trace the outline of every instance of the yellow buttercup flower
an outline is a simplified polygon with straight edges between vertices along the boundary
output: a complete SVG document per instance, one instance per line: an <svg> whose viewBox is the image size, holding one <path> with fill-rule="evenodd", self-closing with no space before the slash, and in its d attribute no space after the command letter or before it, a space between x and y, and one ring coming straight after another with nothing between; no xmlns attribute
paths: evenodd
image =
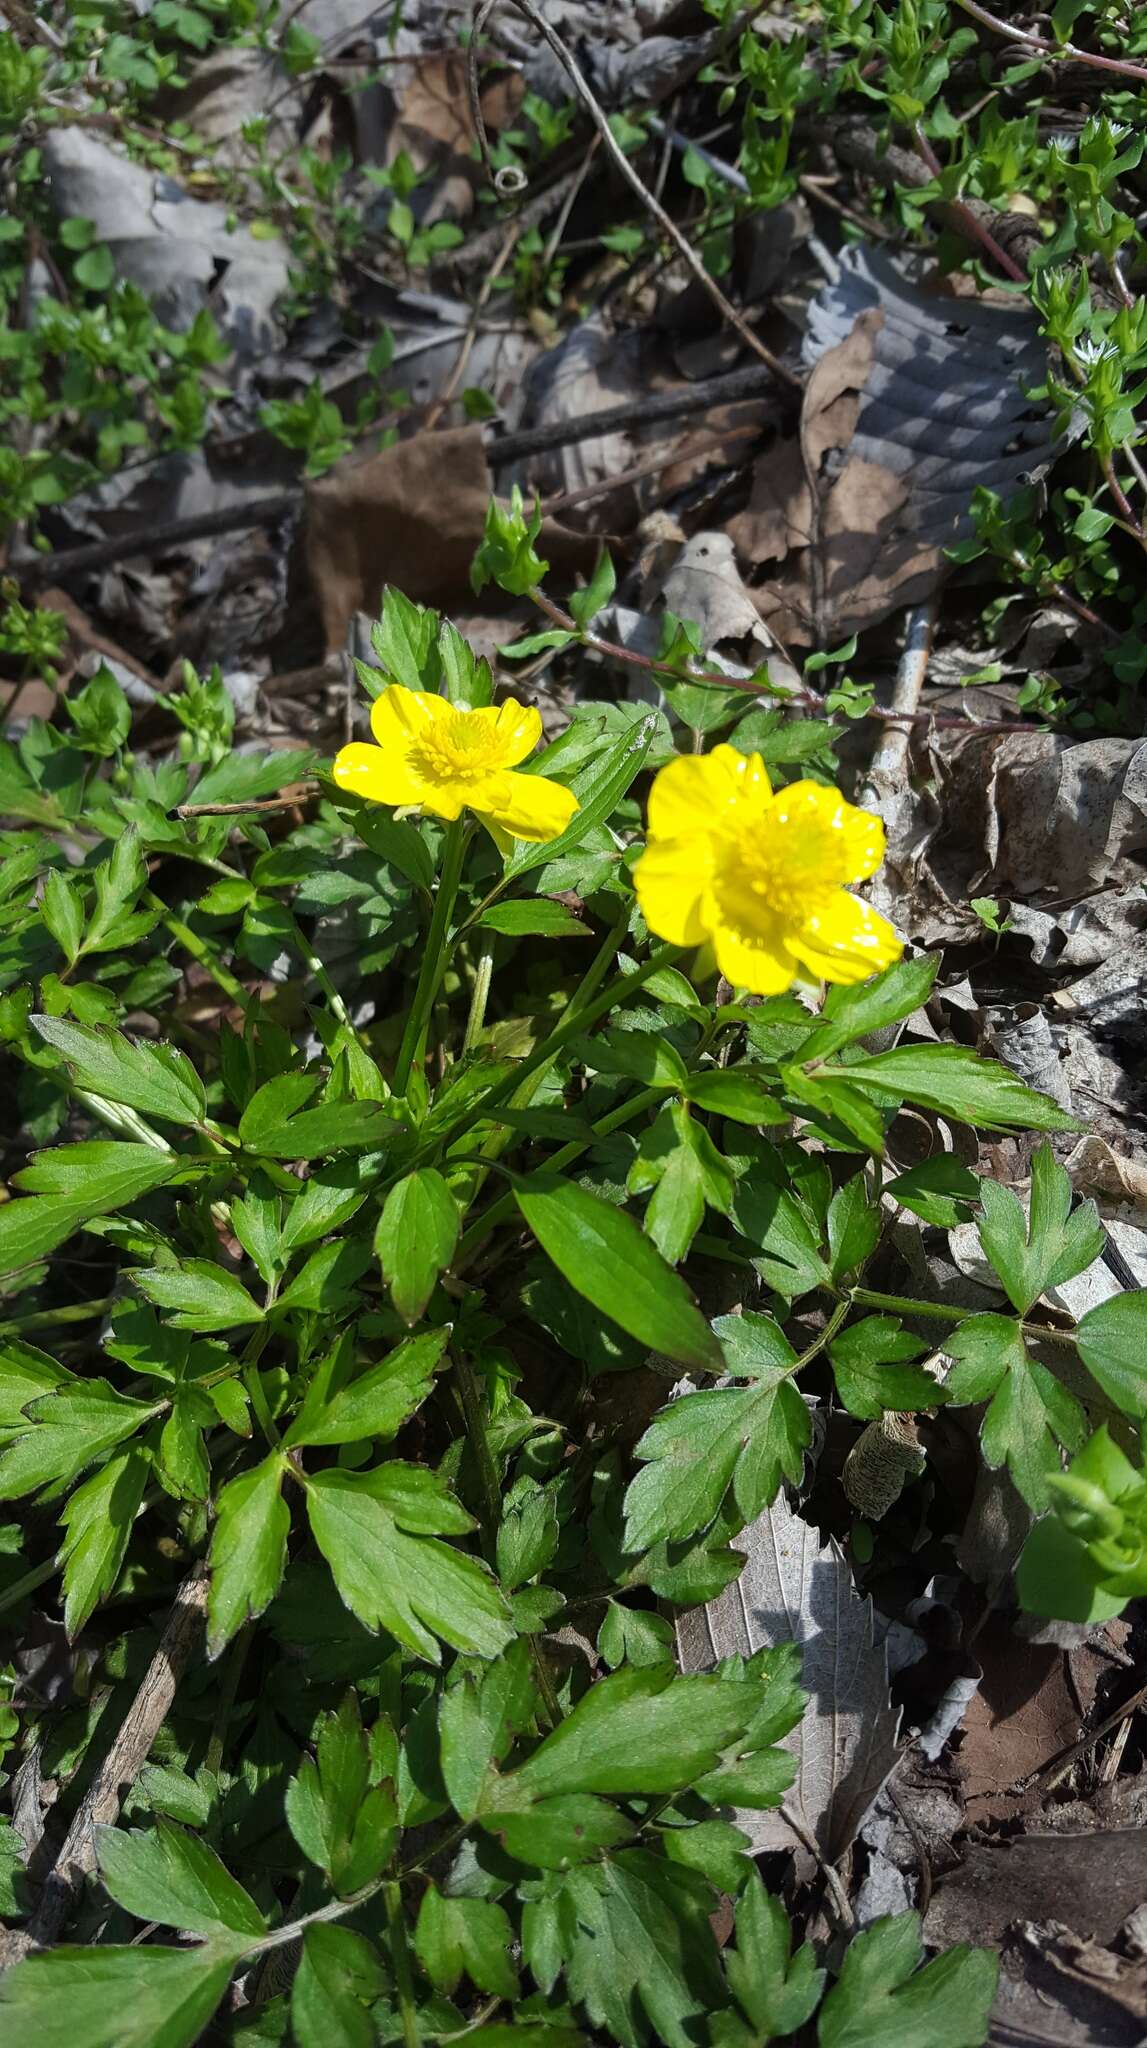
<svg viewBox="0 0 1147 2048"><path fill-rule="evenodd" d="M393 682L372 702L371 726L376 744L353 743L341 748L333 764L333 777L341 789L368 800L396 806L417 806L444 820L455 821L465 808L473 812L505 852L515 839L544 842L562 833L579 807L567 788L543 776L512 772L535 748L543 732L539 711L508 698L499 708L459 709L439 695L413 691Z"/></svg>
<svg viewBox="0 0 1147 2048"><path fill-rule="evenodd" d="M635 868L636 892L648 926L659 936L682 946L711 942L720 971L737 987L765 996L784 992L798 976L840 983L857 982L898 959L903 946L890 924L843 886L872 876L885 855L882 820L846 802L836 790L803 780L773 793L762 759L721 744L707 756L681 756L669 763L656 777L649 799L648 846Z"/></svg>

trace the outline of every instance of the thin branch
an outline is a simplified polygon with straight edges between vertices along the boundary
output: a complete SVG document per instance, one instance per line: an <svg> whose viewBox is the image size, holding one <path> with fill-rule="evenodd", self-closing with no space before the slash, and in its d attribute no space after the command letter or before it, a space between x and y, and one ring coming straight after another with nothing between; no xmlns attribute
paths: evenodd
<svg viewBox="0 0 1147 2048"><path fill-rule="evenodd" d="M715 671L682 672L667 661L641 653L579 629L575 621L536 586L528 594L545 616L591 651L649 672L666 675L676 680L768 697L779 707L794 707L824 715L825 700L812 690L789 691ZM980 721L929 711L911 713L871 706L864 715L885 723L895 722L916 723L986 735L1013 732L1032 732L1038 729L1026 721Z"/></svg>
<svg viewBox="0 0 1147 2048"><path fill-rule="evenodd" d="M530 0L511 0L511 4L532 24L558 60L598 130L612 163L675 249L690 272L731 327L776 377L795 389L802 388L801 379L768 349L718 286L685 235L650 192L616 140L607 117L565 44ZM472 42L476 44L498 0L483 0L474 18ZM472 91L471 106L484 159L489 169L489 155L480 108Z"/></svg>
<svg viewBox="0 0 1147 2048"><path fill-rule="evenodd" d="M85 1878L95 1867L94 1831L97 1825L115 1823L124 1794L133 1784L170 1709L178 1685L201 1638L209 1583L205 1566L199 1563L181 1584L159 1644L120 1729L79 1808L47 1880L27 1932L31 1943L47 1947L56 1941Z"/></svg>
<svg viewBox="0 0 1147 2048"><path fill-rule="evenodd" d="M955 0L963 11L983 26L1013 42L1056 60L1069 60L1129 78L1140 84L1147 84L1147 67L1084 50L1070 42L1050 43L1030 30L1023 29L994 15L975 0Z"/></svg>
<svg viewBox="0 0 1147 2048"><path fill-rule="evenodd" d="M317 785L301 790L295 797L227 803L185 804L176 807L168 815L177 818L218 817L281 813L293 810L321 795L321 788Z"/></svg>

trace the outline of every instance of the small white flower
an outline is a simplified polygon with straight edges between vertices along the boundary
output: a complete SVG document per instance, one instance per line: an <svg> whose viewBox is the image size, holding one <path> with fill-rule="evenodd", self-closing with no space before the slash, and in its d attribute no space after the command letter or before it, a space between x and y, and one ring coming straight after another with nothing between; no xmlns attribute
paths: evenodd
<svg viewBox="0 0 1147 2048"><path fill-rule="evenodd" d="M1103 360L1118 356L1120 352L1118 347L1114 342L1087 337L1076 342L1075 351L1078 361L1086 367L1093 367Z"/></svg>

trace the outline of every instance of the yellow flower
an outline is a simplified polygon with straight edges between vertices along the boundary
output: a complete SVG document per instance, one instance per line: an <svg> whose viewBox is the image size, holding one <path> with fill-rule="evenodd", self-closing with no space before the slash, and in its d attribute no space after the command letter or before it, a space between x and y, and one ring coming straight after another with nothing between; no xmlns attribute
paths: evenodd
<svg viewBox="0 0 1147 2048"><path fill-rule="evenodd" d="M396 806L418 806L444 820L455 821L466 808L474 813L505 852L515 839L544 842L563 832L579 806L568 789L544 776L511 772L534 750L542 731L539 712L509 699L497 708L459 709L439 695L413 691L393 682L373 701L370 722L376 745L355 742L339 750L332 773L340 789L368 800Z"/></svg>
<svg viewBox="0 0 1147 2048"><path fill-rule="evenodd" d="M721 744L707 756L678 756L658 774L649 797L648 846L634 870L638 900L651 931L682 946L711 942L720 971L737 987L763 995L780 994L799 976L841 983L857 982L898 959L903 946L890 924L842 885L872 876L884 856L884 831L881 819L846 802L836 790L803 780L773 794L761 757Z"/></svg>

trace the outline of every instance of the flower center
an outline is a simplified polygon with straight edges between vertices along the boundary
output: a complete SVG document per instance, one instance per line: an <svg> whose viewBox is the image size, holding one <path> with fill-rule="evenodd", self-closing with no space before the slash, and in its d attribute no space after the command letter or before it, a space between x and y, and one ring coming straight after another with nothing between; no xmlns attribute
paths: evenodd
<svg viewBox="0 0 1147 2048"><path fill-rule="evenodd" d="M490 723L465 712L458 712L429 726L412 750L412 763L426 780L433 782L476 782L501 765L501 745Z"/></svg>
<svg viewBox="0 0 1147 2048"><path fill-rule="evenodd" d="M844 847L835 828L816 807L798 803L790 808L783 792L763 813L726 841L719 851L712 887L723 920L739 930L755 929L764 918L801 923L823 911L845 878Z"/></svg>

